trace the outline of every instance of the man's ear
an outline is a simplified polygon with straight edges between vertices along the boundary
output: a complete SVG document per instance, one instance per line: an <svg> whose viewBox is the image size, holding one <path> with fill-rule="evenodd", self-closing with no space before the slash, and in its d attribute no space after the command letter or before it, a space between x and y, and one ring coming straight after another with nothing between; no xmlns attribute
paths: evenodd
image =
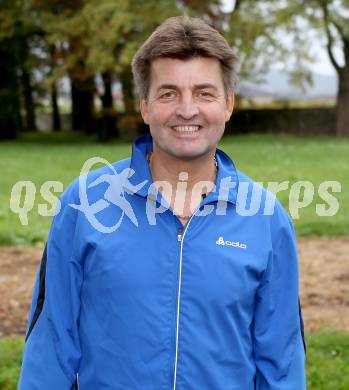
<svg viewBox="0 0 349 390"><path fill-rule="evenodd" d="M232 114L234 106L234 94L231 94L227 96L226 101L225 118L225 122L228 122Z"/></svg>
<svg viewBox="0 0 349 390"><path fill-rule="evenodd" d="M143 120L145 124L149 124L148 111L148 104L147 100L143 97L141 97L140 100L140 110Z"/></svg>

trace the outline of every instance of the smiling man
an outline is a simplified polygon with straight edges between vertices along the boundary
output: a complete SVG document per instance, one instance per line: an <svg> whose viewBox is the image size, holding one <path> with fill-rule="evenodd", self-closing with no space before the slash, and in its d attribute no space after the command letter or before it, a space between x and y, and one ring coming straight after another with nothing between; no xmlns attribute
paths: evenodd
<svg viewBox="0 0 349 390"><path fill-rule="evenodd" d="M298 297L298 269L296 243L291 221L279 203L262 188L259 208L253 213L244 213L237 201L240 189L244 187L246 203L255 204L254 182L236 169L230 158L216 147L233 112L236 59L230 47L220 34L201 20L187 17L175 17L167 20L152 34L135 55L132 65L135 82L139 92L141 114L151 133L136 140L133 146L132 157L88 173L72 183L61 197L61 212L54 217L38 276L28 323L19 389L75 389L92 390L100 389L167 390L305 390L305 348L302 317ZM95 217L106 226L121 221L109 234L98 230L84 216L82 207L75 207L79 200L81 178L85 180L86 197L97 211ZM272 213L265 213L267 198L276 202ZM103 206L96 206L104 196Z"/></svg>
<svg viewBox="0 0 349 390"><path fill-rule="evenodd" d="M156 182L165 180L171 184L171 189L176 187L180 173L186 173L187 183L186 189L183 193L183 202L178 202L180 195L172 196L163 189L162 194L183 222L190 217L201 200L202 192L195 191L197 183L204 183L207 190L212 190L216 177L215 155L217 144L223 135L225 124L229 119L232 113L234 99L232 94L227 95L224 86L222 67L218 59L210 57L194 56L191 53L189 58L183 60L172 58L156 58L151 64L149 77L151 81L146 97L141 95L141 111L144 121L149 125L153 141L153 151L150 156L150 165L153 179ZM137 69L137 55L133 66Z"/></svg>

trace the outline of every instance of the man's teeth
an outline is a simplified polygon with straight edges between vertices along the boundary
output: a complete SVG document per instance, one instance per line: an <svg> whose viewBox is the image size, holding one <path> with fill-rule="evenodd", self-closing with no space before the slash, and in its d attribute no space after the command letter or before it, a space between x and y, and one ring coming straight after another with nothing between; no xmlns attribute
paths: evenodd
<svg viewBox="0 0 349 390"><path fill-rule="evenodd" d="M194 132L199 130L199 126L175 126L174 129L179 132Z"/></svg>

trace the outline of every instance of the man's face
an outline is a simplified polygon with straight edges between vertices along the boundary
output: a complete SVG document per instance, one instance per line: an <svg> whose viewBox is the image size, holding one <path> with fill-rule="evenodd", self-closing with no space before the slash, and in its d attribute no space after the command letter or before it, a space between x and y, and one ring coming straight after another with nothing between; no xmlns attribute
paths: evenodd
<svg viewBox="0 0 349 390"><path fill-rule="evenodd" d="M225 122L229 120L233 109L233 96L225 97L222 69L218 60L213 58L196 57L188 60L182 60L167 58L156 59L151 66L151 79L148 100L141 99L141 112L145 123L149 125L154 143L154 153L159 153L182 159L194 159L209 154L214 154L216 147L224 132Z"/></svg>

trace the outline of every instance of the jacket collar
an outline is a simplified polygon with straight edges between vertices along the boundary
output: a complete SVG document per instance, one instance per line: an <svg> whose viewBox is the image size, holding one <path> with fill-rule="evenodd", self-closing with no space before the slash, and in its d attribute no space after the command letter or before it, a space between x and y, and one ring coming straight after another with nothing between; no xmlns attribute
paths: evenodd
<svg viewBox="0 0 349 390"><path fill-rule="evenodd" d="M215 190L209 193L202 203L205 204L216 201L227 201L235 204L236 202L238 186L238 174L234 164L230 157L221 150L217 148L216 153L216 157L218 168ZM129 180L132 184L136 185L146 180L146 184L139 189L135 193L143 197L147 197L149 193L149 188L153 182L146 154L153 151L153 140L150 134L146 134L136 139L132 146L132 153L130 167L134 172L132 176L130 176Z"/></svg>

